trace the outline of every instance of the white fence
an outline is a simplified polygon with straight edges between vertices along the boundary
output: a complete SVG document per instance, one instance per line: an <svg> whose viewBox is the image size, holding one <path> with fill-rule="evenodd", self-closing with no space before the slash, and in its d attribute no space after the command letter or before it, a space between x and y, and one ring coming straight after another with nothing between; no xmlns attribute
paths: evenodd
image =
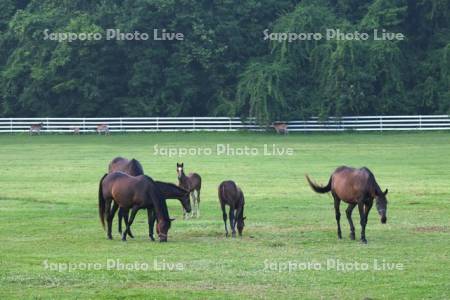
<svg viewBox="0 0 450 300"><path fill-rule="evenodd" d="M94 133L98 124L107 124L110 132L143 132L166 131L227 131L250 130L265 130L250 121L243 121L238 118L216 117L190 117L170 118L144 117L142 118L0 118L0 133L8 133L29 132L30 126L42 123L42 133L69 133L77 131L84 133ZM343 131L347 130L362 131L394 131L417 130L450 130L450 115L436 115L434 116L367 116L331 118L324 121L314 118L302 121L288 121L288 130L301 132L308 131Z"/></svg>

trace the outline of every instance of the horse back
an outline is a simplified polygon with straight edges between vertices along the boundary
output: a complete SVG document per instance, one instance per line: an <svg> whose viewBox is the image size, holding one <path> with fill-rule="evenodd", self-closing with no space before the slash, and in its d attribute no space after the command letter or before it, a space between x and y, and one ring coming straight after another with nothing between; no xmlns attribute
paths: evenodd
<svg viewBox="0 0 450 300"><path fill-rule="evenodd" d="M228 180L229 181L224 181L220 184L218 189L219 199L222 204L226 204L234 208L235 208L237 203L239 202L240 194L240 190L237 186L234 181Z"/></svg>
<svg viewBox="0 0 450 300"><path fill-rule="evenodd" d="M366 168L357 169L343 166L345 167L339 167L332 175L332 184L331 188L333 193L339 197L342 200L349 203L357 203L361 199L373 194L373 182L374 178L371 172Z"/></svg>
<svg viewBox="0 0 450 300"><path fill-rule="evenodd" d="M191 185L192 190L193 189L200 189L201 187L201 176L199 174L195 173L190 173L188 177Z"/></svg>
<svg viewBox="0 0 450 300"><path fill-rule="evenodd" d="M134 205L143 206L145 203L147 196L146 197L147 187L143 176L134 177L127 174L119 171L120 172L113 172L107 175L102 182L103 194L105 198L111 198L115 200L120 207L126 207L128 208Z"/></svg>

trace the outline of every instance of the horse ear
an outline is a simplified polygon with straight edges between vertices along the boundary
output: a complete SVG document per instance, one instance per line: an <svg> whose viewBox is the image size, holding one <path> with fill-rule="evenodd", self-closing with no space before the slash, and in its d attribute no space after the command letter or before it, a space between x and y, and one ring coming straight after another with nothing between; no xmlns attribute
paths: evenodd
<svg viewBox="0 0 450 300"><path fill-rule="evenodd" d="M388 193L388 189L387 188L384 192L385 197Z"/></svg>

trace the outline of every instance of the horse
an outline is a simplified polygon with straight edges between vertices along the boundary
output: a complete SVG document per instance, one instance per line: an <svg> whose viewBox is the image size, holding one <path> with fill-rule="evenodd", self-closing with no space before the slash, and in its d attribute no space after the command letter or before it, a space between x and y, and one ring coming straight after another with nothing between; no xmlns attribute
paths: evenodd
<svg viewBox="0 0 450 300"><path fill-rule="evenodd" d="M98 202L100 221L105 228L105 217L107 221L107 235L108 239L112 239L111 229L113 220L115 213L119 207L123 208L126 212L125 217L126 229L122 236L122 240L126 241L127 234L134 220L137 211L143 208L151 209L155 211L156 218L158 219L157 230L160 242L167 242L168 232L171 226L172 219L170 219L166 202L152 178L145 175L141 175L136 177L131 176L122 172L114 172L109 174L105 174L100 181L98 194L99 204ZM131 215L128 221L128 212L131 207ZM112 202L114 202L112 209L111 206Z"/></svg>
<svg viewBox="0 0 450 300"><path fill-rule="evenodd" d="M190 203L189 192L186 190L173 184L157 181L155 183L162 195L166 199L178 199L181 203L185 211L191 212L191 207ZM115 157L110 163L108 169L109 173L120 171L125 173L131 176L135 176L144 175L144 171L142 166L139 161L134 158L130 160L122 157ZM149 236L152 241L154 241L153 232L154 224L156 220L154 210L147 208L149 231ZM125 216L124 215L125 213L123 209L119 208L118 219L118 229L119 233L122 233L122 220ZM128 235L133 238L133 234L128 230Z"/></svg>
<svg viewBox="0 0 450 300"><path fill-rule="evenodd" d="M192 215L196 217L200 217L200 200L201 182L201 178L199 174L195 173L191 173L187 176L185 175L184 170L184 163L177 163L177 171L179 186L189 191L192 198L193 202L194 209ZM187 218L187 212L184 210L183 212L184 218Z"/></svg>
<svg viewBox="0 0 450 300"><path fill-rule="evenodd" d="M288 124L283 122L274 122L272 126L275 130L277 134L287 134L288 132Z"/></svg>
<svg viewBox="0 0 450 300"><path fill-rule="evenodd" d="M158 181L154 181L161 194L165 199L178 199L183 206L183 210L190 214L191 210L190 196L190 192L181 187L171 183L167 183ZM154 224L156 220L156 215L154 210L148 209L147 211L148 215L149 231L149 236L152 241L154 241L153 232Z"/></svg>
<svg viewBox="0 0 450 300"><path fill-rule="evenodd" d="M110 133L109 130L109 126L106 124L100 124L96 126L96 131L100 136L103 132L106 135Z"/></svg>
<svg viewBox="0 0 450 300"><path fill-rule="evenodd" d="M138 160L134 159L129 160L125 158L121 157L115 157L109 164L108 169L108 173L111 173L120 171L125 173L131 176L135 176L144 175L144 171L142 166ZM122 233L122 221L124 217L124 213L123 209L119 209L118 216L118 229L119 233ZM133 238L133 234L129 230L128 235Z"/></svg>
<svg viewBox="0 0 450 300"><path fill-rule="evenodd" d="M331 191L334 201L335 214L337 223L337 229L338 239L342 238L340 223L340 212L339 208L341 200L348 203L346 214L350 227L350 238L355 241L355 230L351 215L355 206L358 206L360 216L361 232L361 242L366 243L365 228L367 224L368 216L375 197L376 201L376 205L382 225L387 222L386 211L387 213L387 198L388 188L383 192L377 182L374 175L369 169L365 167L358 169L345 166L340 166L332 174L327 185L323 186L318 185L311 180L308 175L305 175L310 186L316 193L326 193Z"/></svg>
<svg viewBox="0 0 450 300"><path fill-rule="evenodd" d="M42 122L38 124L34 124L30 126L29 133L31 136L33 133L37 133L39 135L44 125Z"/></svg>
<svg viewBox="0 0 450 300"><path fill-rule="evenodd" d="M242 232L245 225L243 221L247 218L244 215L244 209L245 201L244 196L242 190L238 187L234 181L228 180L221 183L218 188L218 195L223 215L223 219L225 227L226 235L228 238L227 217L225 206L226 205L230 206L229 213L230 225L232 232L232 237L236 236L235 226L237 220L237 227L239 236L242 236Z"/></svg>

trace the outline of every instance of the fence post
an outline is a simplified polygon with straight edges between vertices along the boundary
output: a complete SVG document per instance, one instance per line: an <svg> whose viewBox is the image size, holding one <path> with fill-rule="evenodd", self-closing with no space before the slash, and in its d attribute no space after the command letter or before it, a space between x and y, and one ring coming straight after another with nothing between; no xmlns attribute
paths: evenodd
<svg viewBox="0 0 450 300"><path fill-rule="evenodd" d="M383 116L380 116L380 130L383 131Z"/></svg>
<svg viewBox="0 0 450 300"><path fill-rule="evenodd" d="M196 130L195 117L193 117L193 130L195 131Z"/></svg>
<svg viewBox="0 0 450 300"><path fill-rule="evenodd" d="M159 131L159 117L157 117L156 120L156 131Z"/></svg>
<svg viewBox="0 0 450 300"><path fill-rule="evenodd" d="M120 117L120 132L122 133L123 132L122 121L122 117Z"/></svg>
<svg viewBox="0 0 450 300"><path fill-rule="evenodd" d="M422 130L422 117L423 116L419 115L419 130Z"/></svg>
<svg viewBox="0 0 450 300"><path fill-rule="evenodd" d="M13 131L13 120L14 119L10 118L10 132L12 135Z"/></svg>
<svg viewBox="0 0 450 300"><path fill-rule="evenodd" d="M232 121L230 117L229 119L229 129L231 132L232 128Z"/></svg>
<svg viewBox="0 0 450 300"><path fill-rule="evenodd" d="M46 130L48 133L49 121L48 116L46 119Z"/></svg>

